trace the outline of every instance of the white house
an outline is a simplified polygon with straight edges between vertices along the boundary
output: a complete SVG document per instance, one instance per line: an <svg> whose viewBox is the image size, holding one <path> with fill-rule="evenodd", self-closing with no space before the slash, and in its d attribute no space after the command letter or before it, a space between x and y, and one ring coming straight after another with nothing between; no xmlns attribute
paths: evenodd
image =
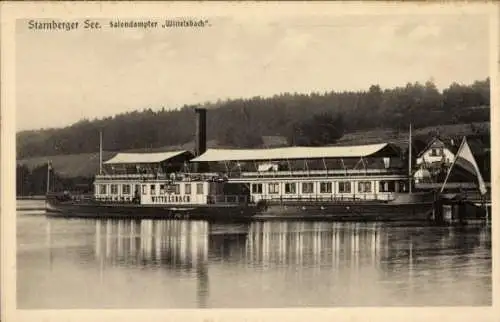
<svg viewBox="0 0 500 322"><path fill-rule="evenodd" d="M434 138L427 146L427 147L420 152L417 156L416 164L419 166L423 166L438 163L442 163L449 164L453 162L455 155L455 148L447 144L442 140L438 138Z"/></svg>

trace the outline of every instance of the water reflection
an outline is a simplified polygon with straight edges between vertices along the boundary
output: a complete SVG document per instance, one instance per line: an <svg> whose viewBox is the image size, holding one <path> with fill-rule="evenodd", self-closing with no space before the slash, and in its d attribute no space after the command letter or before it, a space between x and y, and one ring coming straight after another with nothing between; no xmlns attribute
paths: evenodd
<svg viewBox="0 0 500 322"><path fill-rule="evenodd" d="M295 264L301 266L338 264L342 260L352 261L353 266L359 265L360 258L368 257L375 263L380 257L381 240L380 235L382 228L375 224L369 225L334 223L281 222L283 223L265 222L263 223L255 223L250 227L246 247L247 258L250 262L269 264Z"/></svg>
<svg viewBox="0 0 500 322"><path fill-rule="evenodd" d="M106 220L106 221L95 221L95 258L103 258L108 265L136 265L153 266L157 265L164 266L175 266L191 268L195 266L200 257L206 257L203 253L208 251L208 224L204 222L156 221L147 220L135 221Z"/></svg>
<svg viewBox="0 0 500 322"><path fill-rule="evenodd" d="M154 269L171 269L195 274L197 282L197 301L200 307L204 307L206 299L209 293L208 288L208 273L209 227L207 222L199 221L157 221L147 220L135 221L115 220L95 221L95 258L100 264L101 277L108 266L132 267L137 266Z"/></svg>
<svg viewBox="0 0 500 322"><path fill-rule="evenodd" d="M92 239L94 260L99 269L99 277L102 285L108 271L116 268L150 270L161 272L174 272L183 278L195 282L195 299L198 307L233 306L231 298L220 296L222 288L232 288L244 293L243 286L238 286L237 282L256 283L251 276L280 273L299 278L307 277L308 281L316 283L318 294L304 300L307 295L296 285L283 285L285 289L289 288L289 299L272 298L271 306L297 305L302 302L311 305L391 305L390 300L396 305L410 305L414 303L432 304L432 298L439 296L439 287L450 287L455 282L473 276L491 274L491 237L488 227L451 228L447 227L398 227L375 223L269 222L256 222L249 224L212 224L202 221L100 220L91 223L95 228L95 235ZM254 293L246 305L264 306L263 293L255 286L251 286ZM53 261L51 241L52 237L51 227L55 222L48 220L46 231L46 238L50 267ZM229 271L238 276L233 279L224 275ZM342 297L332 296L332 292L342 293ZM487 289L491 292L491 285L481 285ZM425 287L424 283L439 283ZM424 297L434 293L429 300ZM456 304L450 299L448 305ZM360 295L366 287L366 294Z"/></svg>

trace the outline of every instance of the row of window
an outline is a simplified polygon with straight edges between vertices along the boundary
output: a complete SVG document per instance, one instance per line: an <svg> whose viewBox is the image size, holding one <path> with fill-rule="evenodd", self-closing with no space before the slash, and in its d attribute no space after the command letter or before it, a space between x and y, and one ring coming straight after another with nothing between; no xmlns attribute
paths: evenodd
<svg viewBox="0 0 500 322"><path fill-rule="evenodd" d="M176 194L180 194L180 184L171 185L159 184L159 194L162 195L168 192ZM123 195L130 195L133 185L127 184L122 184L121 193ZM109 184L110 195L116 195L120 194L118 189L119 185L117 184ZM184 183L184 194L191 195L192 191L192 183ZM203 183L196 183L196 194L201 195L204 193L204 187ZM103 195L107 194L107 184L100 184L99 187L99 194ZM154 184L149 185L149 190L151 195L156 195L158 186ZM142 185L142 189L141 191L143 195L148 194L148 185ZM135 192L139 192L140 185L135 185Z"/></svg>
<svg viewBox="0 0 500 322"><path fill-rule="evenodd" d="M396 186L396 181L379 181L379 192L395 192ZM373 182L369 181L359 181L357 192L362 193L371 193L373 189ZM352 182L348 181L338 181L338 193L352 193ZM310 194L315 193L315 186L314 182L304 182L300 185L302 186L301 193L306 194ZM333 193L333 182L319 182L319 193ZM291 183L285 183L284 188L284 194L297 194L297 183L293 182ZM268 183L268 194L280 194L280 183ZM263 194L263 184L257 183L252 185L251 188L252 194ZM404 189L404 182L399 182L402 191Z"/></svg>

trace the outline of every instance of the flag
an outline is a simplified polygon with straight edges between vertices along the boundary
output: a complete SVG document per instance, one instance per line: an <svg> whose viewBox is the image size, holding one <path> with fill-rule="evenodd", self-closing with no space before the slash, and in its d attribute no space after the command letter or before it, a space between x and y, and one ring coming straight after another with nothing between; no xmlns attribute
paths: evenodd
<svg viewBox="0 0 500 322"><path fill-rule="evenodd" d="M458 165L465 170L474 175L476 175L478 182L480 192L483 196L487 191L486 185L484 181L476 161L472 152L469 146L465 137L464 138L453 163L449 170L448 177L454 165Z"/></svg>
<svg viewBox="0 0 500 322"><path fill-rule="evenodd" d="M48 161L47 165L48 163L48 170L51 171L52 169L52 165L51 161Z"/></svg>

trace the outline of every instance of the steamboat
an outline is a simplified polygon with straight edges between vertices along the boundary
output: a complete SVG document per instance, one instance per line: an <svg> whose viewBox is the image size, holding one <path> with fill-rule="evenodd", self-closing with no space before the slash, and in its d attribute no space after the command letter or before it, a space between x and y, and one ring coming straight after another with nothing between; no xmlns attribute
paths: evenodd
<svg viewBox="0 0 500 322"><path fill-rule="evenodd" d="M352 146L292 147L261 149L206 149L206 109L196 109L197 117L195 154L188 151L177 151L154 153L119 153L109 160L102 162L102 135L100 147L100 172L95 176L93 194L89 196L75 196L68 193L47 193L46 210L48 216L132 218L181 218L211 220L268 220L275 219L379 221L428 221L433 219L433 206L437 199L433 192L416 192L412 190L411 166L402 161L400 148L389 143Z"/></svg>

